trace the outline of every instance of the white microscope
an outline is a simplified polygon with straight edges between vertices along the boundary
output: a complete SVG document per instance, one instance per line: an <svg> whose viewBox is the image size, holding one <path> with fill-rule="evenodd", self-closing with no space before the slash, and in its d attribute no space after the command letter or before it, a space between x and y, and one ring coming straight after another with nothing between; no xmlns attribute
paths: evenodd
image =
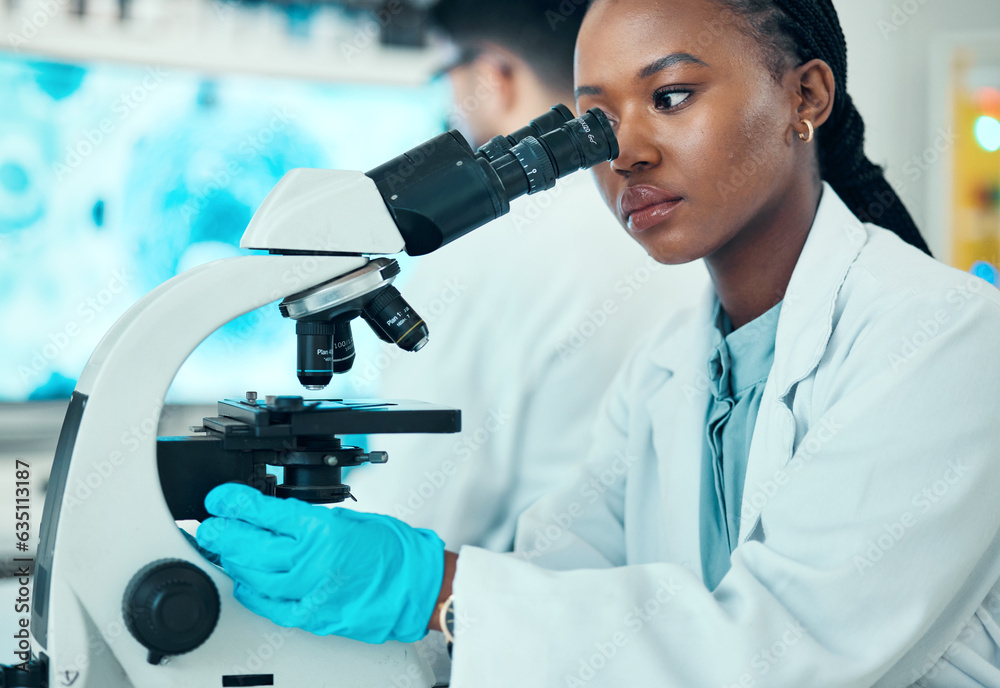
<svg viewBox="0 0 1000 688"><path fill-rule="evenodd" d="M308 389L323 389L335 373L348 371L355 355L349 322L360 315L382 339L414 352L427 342L427 327L390 284L400 269L394 260L370 256L397 253L424 255L508 212L510 200L552 187L558 178L617 157L617 141L604 113L595 109L576 119L561 105L509 137L497 137L475 152L456 131L447 132L368 172L299 169L287 174L262 203L242 238L241 247L268 253L213 262L184 272L153 290L126 312L101 341L80 378L64 420L49 483L34 570L30 652L19 653L22 664L0 668L0 687L151 688L262 686L301 688L433 686L431 669L412 645L392 642L378 646L281 627L247 610L232 598L232 579L202 556L177 527L176 520L206 517L201 500L217 484L240 480L272 495L328 504L351 496L340 480L341 467L385 460L384 453L343 446L337 435L388 432L456 432L459 428L459 412L418 403L307 401L295 396L225 401L194 437L155 438L166 391L187 356L212 332L237 317L278 300L283 315L297 322L299 379ZM267 464L284 466L284 483L265 473Z"/></svg>

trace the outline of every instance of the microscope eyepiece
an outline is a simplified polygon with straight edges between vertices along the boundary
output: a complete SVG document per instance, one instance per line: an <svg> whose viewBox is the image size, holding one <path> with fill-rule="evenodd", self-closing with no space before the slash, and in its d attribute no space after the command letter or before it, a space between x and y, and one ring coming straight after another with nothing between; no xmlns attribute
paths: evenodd
<svg viewBox="0 0 1000 688"><path fill-rule="evenodd" d="M574 118L572 111L564 105L559 104L551 108L547 113L531 121L529 125L518 130L506 137L513 146L529 136L540 137L563 126Z"/></svg>
<svg viewBox="0 0 1000 688"><path fill-rule="evenodd" d="M522 128L507 136L496 136L477 150L477 156L482 157L491 162L503 156L514 146L529 137L538 138L562 126L567 122L573 119L573 114L565 105L559 104L550 109L550 111L530 122L528 126Z"/></svg>
<svg viewBox="0 0 1000 688"><path fill-rule="evenodd" d="M612 128L603 112L598 109L592 109L579 118L571 120L539 137L527 136L514 146L504 155L489 162L500 178L510 198L526 194L532 194L552 188L558 179L578 170L587 169L608 160L616 158L619 152L618 144Z"/></svg>
<svg viewBox="0 0 1000 688"><path fill-rule="evenodd" d="M580 169L586 169L617 157L619 149L613 129L602 111L595 108L578 118L566 120L570 110L558 105L528 126L507 137L497 137L476 153L457 131L449 131L365 174L374 181L404 240L407 253L414 256L428 253L509 212L511 201L523 195L536 193L553 187L556 180Z"/></svg>

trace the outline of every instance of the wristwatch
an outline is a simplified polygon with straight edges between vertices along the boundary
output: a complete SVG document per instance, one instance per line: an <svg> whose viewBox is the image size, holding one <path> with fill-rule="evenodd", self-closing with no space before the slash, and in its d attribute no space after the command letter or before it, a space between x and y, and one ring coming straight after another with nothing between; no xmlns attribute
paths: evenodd
<svg viewBox="0 0 1000 688"><path fill-rule="evenodd" d="M454 593L446 599L439 612L439 624L446 640L449 656L451 656L454 639L455 624L454 601Z"/></svg>

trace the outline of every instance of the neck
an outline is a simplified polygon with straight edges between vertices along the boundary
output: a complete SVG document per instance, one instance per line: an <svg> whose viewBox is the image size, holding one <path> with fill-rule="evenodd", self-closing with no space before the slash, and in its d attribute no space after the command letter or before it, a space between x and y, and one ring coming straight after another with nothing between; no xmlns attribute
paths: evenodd
<svg viewBox="0 0 1000 688"><path fill-rule="evenodd" d="M816 215L822 188L816 179L791 187L767 206L727 244L706 258L706 263L723 308L736 329L762 315L783 299L793 271Z"/></svg>

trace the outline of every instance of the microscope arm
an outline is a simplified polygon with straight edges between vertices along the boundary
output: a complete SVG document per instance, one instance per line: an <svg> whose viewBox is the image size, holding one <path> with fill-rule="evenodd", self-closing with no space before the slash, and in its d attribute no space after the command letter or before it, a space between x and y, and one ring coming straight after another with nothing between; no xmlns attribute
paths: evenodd
<svg viewBox="0 0 1000 688"><path fill-rule="evenodd" d="M325 686L323 677L336 677L337 686L391 685L394 677L409 676L414 685L432 685L430 671L405 644L379 646L316 636L297 629L281 629L232 601L232 579L201 558L180 533L164 501L157 475L156 431L167 387L190 352L210 333L233 318L292 293L346 273L367 262L363 257L264 255L221 260L183 273L142 298L105 336L86 369L71 402L52 473L36 569L32 632L38 647L48 656L50 675L79 688L145 688L269 684L240 682L239 676L270 674L275 686ZM205 573L222 601L218 623L202 646L170 657L167 664L149 664L149 651L123 626L123 595L143 567L164 559L187 561Z"/></svg>

